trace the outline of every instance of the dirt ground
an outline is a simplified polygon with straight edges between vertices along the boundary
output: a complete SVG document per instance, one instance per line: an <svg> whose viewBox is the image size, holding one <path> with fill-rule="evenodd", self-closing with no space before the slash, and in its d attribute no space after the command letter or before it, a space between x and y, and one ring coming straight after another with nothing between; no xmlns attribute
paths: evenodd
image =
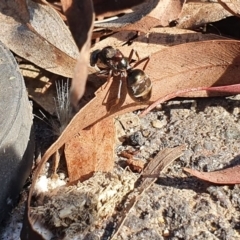
<svg viewBox="0 0 240 240"><path fill-rule="evenodd" d="M126 149L138 150L137 157L143 161L148 161L161 150L167 147L172 148L183 144L187 147L183 155L172 163L164 173L160 175L158 179L143 195L129 214L116 239L133 240L147 239L158 240L166 239L173 240L187 239L230 240L240 239L240 216L239 212L240 190L238 185L226 186L219 186L205 182L190 176L182 171L183 167L193 168L202 171L212 171L230 166L234 166L240 164L240 133L239 118L240 114L239 105L240 96L199 99L179 99L171 101L163 105L161 110L155 110L142 119L136 121L136 113L131 115L130 127L125 126L120 135L125 135L123 144L116 146L116 154ZM22 226L23 200L20 205L13 211L12 217L1 230L0 239L19 239L19 232ZM108 239L114 229L114 219L110 217L109 221L105 222L97 228L91 228L90 232L84 236L76 234L75 239ZM49 129L45 126L45 130L41 132L40 137L37 133L38 140L45 139L44 134L49 135ZM120 157L116 159L116 164L124 164L125 159ZM39 126L35 123L37 132Z"/></svg>

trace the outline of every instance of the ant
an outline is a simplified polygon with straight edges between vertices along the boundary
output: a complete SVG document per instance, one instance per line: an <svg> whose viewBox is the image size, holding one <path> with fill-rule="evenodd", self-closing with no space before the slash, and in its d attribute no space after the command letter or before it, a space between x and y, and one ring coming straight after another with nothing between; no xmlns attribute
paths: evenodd
<svg viewBox="0 0 240 240"><path fill-rule="evenodd" d="M101 50L96 50L91 54L90 61L91 66L95 66L101 73L99 74L104 73L108 74L108 82L112 76L120 76L120 80L118 92L117 101L118 102L120 98L122 83L122 79L126 79L127 83L127 87L128 93L133 100L137 102L144 102L149 100L151 96L152 88L152 84L150 78L144 73L144 69L145 69L149 61L149 57L144 58L140 60L138 55L136 51L132 50L128 58L124 57L120 50L114 48L109 45ZM130 64L134 51L139 60L132 66ZM143 70L137 69L133 69L138 65L146 60L145 66L144 64Z"/></svg>

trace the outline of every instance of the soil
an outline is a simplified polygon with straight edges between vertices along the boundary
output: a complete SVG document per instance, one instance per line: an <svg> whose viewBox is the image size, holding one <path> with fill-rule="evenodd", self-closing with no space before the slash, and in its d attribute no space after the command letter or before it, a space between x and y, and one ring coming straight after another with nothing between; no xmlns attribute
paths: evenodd
<svg viewBox="0 0 240 240"><path fill-rule="evenodd" d="M183 144L187 147L183 155L172 163L165 172L161 174L155 183L147 190L129 213L123 226L115 239L133 240L148 239L157 240L168 239L172 240L189 239L204 239L213 240L218 239L225 240L240 239L240 214L239 210L240 192L239 185L220 186L202 181L183 172L183 166L201 171L212 171L240 164L240 159L239 155L240 149L239 103L240 96L198 99L177 99L164 104L161 110L156 110L139 120L136 113L131 114L132 121L128 121L130 126L122 122L123 129L118 137L119 141L116 150L116 154L126 149L137 150L137 158L146 163L161 150L167 147L172 148ZM13 212L11 221L7 223L7 227L1 230L1 239L18 239L22 218L23 201ZM110 217L110 221L94 229L83 237L74 239L109 239L114 229L114 219ZM124 166L125 159L118 156L116 163ZM42 136L46 133L42 131Z"/></svg>
<svg viewBox="0 0 240 240"><path fill-rule="evenodd" d="M151 113L145 118L141 120L142 124L141 132L146 129L151 132L151 137L147 139L141 139L144 147L140 148L143 156L147 156L151 152L155 152L167 147L173 147L185 144L187 148L183 155L170 166L165 174L160 176L156 182L144 195L130 214L124 226L121 230L118 239L169 239L173 240L182 239L240 239L239 210L239 195L240 193L238 185L228 186L217 186L186 175L182 170L183 166L203 171L212 171L239 164L240 137L239 116L239 96L226 98L215 98L188 100L181 101L177 100L171 101L165 105L161 111L156 111ZM152 125L157 120L163 123L161 128L155 129Z"/></svg>

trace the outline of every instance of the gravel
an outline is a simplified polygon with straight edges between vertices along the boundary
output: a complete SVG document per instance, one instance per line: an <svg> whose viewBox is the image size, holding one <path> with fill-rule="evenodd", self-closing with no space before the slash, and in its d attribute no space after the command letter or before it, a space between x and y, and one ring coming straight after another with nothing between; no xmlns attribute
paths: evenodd
<svg viewBox="0 0 240 240"><path fill-rule="evenodd" d="M187 239L230 240L240 239L240 216L239 212L240 194L239 185L220 186L202 181L183 172L182 168L187 167L202 171L212 171L240 164L240 153L239 96L234 97L198 99L179 99L171 101L163 105L161 110L153 111L143 118L138 120L136 113L126 114L128 120L122 120L120 116L116 121L124 124L119 124L117 128L121 125L122 129L117 129L119 141L116 150L118 154L124 150L138 151L135 157L146 163L161 150L167 147L174 147L185 144L186 149L183 155L172 163L164 173L160 175L157 181L142 196L135 206L129 213L116 239L133 240L147 239L158 240L168 239L173 240ZM114 226L103 224L106 228L103 240L108 239ZM99 239L93 234L89 233L84 239ZM3 234L1 239L14 239ZM119 157L118 162L123 162L127 160Z"/></svg>
<svg viewBox="0 0 240 240"><path fill-rule="evenodd" d="M162 111L154 111L141 120L141 125L135 134L144 136L144 132L149 132L148 137L141 137L140 143L145 142L141 145L133 147L139 150L137 157L145 161L166 147L173 147L185 144L187 148L183 156L172 164L165 173L161 175L153 186L148 190L130 213L125 223L118 236L118 239L129 239L133 240L138 239L169 239L174 240L187 239L240 239L239 208L239 185L225 186L219 186L205 182L185 174L182 170L183 166L203 171L212 171L239 164L240 159L239 155L240 149L239 102L239 96L234 97L200 99L186 100L181 101L177 100L171 101L163 105ZM124 149L121 145L120 151ZM128 137L132 139L132 135Z"/></svg>

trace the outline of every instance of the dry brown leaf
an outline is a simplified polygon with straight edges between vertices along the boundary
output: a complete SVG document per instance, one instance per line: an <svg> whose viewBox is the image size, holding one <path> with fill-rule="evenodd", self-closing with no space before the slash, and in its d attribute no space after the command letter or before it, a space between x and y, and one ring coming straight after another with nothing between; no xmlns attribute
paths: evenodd
<svg viewBox="0 0 240 240"><path fill-rule="evenodd" d="M88 77L89 72L88 74L89 57L91 41L91 36L93 27L93 23L94 15L92 12L92 24L88 30L86 34L86 41L81 48L76 65L74 69L74 73L71 85L70 93L71 95L71 102L75 109L78 109L78 104L85 91L86 82ZM91 10L93 10L92 7ZM88 6L91 7L93 6Z"/></svg>
<svg viewBox="0 0 240 240"><path fill-rule="evenodd" d="M28 18L26 11L19 11L22 7L20 0L16 1L0 1L0 19L1 23L0 36L1 41L14 52L20 56L49 71L64 76L69 77L73 77L73 70L76 63L76 59L78 55L78 50L68 29L62 20L53 8L47 5L42 5L29 0L26 1L30 18Z"/></svg>
<svg viewBox="0 0 240 240"><path fill-rule="evenodd" d="M237 166L216 171L212 172L200 172L196 170L187 168L184 168L184 172L185 171L200 179L210 182L218 184L239 184L240 182L240 167L238 164Z"/></svg>
<svg viewBox="0 0 240 240"><path fill-rule="evenodd" d="M71 102L73 106L77 109L79 100L83 96L87 79L88 74L89 56L91 42L91 38L93 26L94 16L92 2L87 0L83 1L71 0L62 0L62 6L69 23L70 29L80 50L81 48L78 58L77 63L74 70L74 75L72 80L71 89L70 94L71 92ZM85 15L84 21L79 21L79 16Z"/></svg>
<svg viewBox="0 0 240 240"><path fill-rule="evenodd" d="M124 30L133 31L138 31L146 33L152 28L156 26L168 26L170 21L176 19L181 11L182 5L182 0L165 0L161 1L157 0L150 0L138 6L134 9L132 13L125 14L124 16L118 18L118 19L107 22L97 23L94 25L97 27L101 27L114 30L120 31Z"/></svg>
<svg viewBox="0 0 240 240"><path fill-rule="evenodd" d="M84 23L80 24L79 23L79 27L77 27L77 23L75 18L70 18L70 22L72 25L73 33L75 37L75 39L79 37L81 35L80 39L81 40L77 41L78 45L81 49L78 58L77 63L74 69L74 73L71 85L71 92L70 90L71 98L71 102L73 106L77 109L79 100L80 100L84 93L87 79L88 75L89 55L91 42L91 38L93 26L94 16L92 3L92 1L88 1L88 0L84 2L84 10L88 10L88 16L86 22L87 29L84 25ZM72 5L70 8L68 3L68 6L66 8L66 12L73 13L75 17L80 12L73 10L69 12L69 9L73 8L72 7ZM82 31L86 31L87 32L82 32ZM76 4L76 0L74 3ZM68 14L67 15L69 18Z"/></svg>
<svg viewBox="0 0 240 240"><path fill-rule="evenodd" d="M139 173L143 170L144 166L144 162L140 160L135 160L137 159L129 158L131 159L127 159L127 164L130 168L132 171L139 172Z"/></svg>
<svg viewBox="0 0 240 240"><path fill-rule="evenodd" d="M161 97L177 90L186 89L196 87L203 87L229 85L239 83L240 45L240 41L216 40L214 41L197 42L195 43L183 44L164 49L152 55L148 67L146 68L146 72L150 77L153 82L152 100ZM187 95L196 96L206 96L206 93L202 92L198 95L197 93Z"/></svg>
<svg viewBox="0 0 240 240"><path fill-rule="evenodd" d="M16 10L17 8L17 13L23 23L28 23L30 21L30 17L27 5L26 0L16 0L12 2L13 9Z"/></svg>
<svg viewBox="0 0 240 240"><path fill-rule="evenodd" d="M193 42L208 40L221 39L226 39L226 38L218 35L210 34L204 34L190 30L184 29L174 28L170 28L164 27L166 28L155 28L151 29L147 35L143 34L135 38L135 33L128 31L122 31L114 34L101 41L94 45L94 46L91 50L91 52L97 49L102 49L107 46L111 46L115 48L119 48L125 56L129 56L132 49L136 50L141 58L148 56L170 46L186 43ZM90 68L89 72L93 73L96 72L95 68ZM131 40L131 47L127 44Z"/></svg>
<svg viewBox="0 0 240 240"><path fill-rule="evenodd" d="M127 166L129 166L132 171L140 173L144 169L144 165L145 165L143 161L140 159L138 159L134 158L135 153L133 151L132 153L127 151L123 151L118 155L120 156L127 159L126 164L127 162Z"/></svg>
<svg viewBox="0 0 240 240"><path fill-rule="evenodd" d="M212 22L218 21L232 15L229 11L225 10L219 3L201 2L188 2L183 5L182 11L178 18L179 18L178 22L177 27L182 28L184 28L193 29L197 27L202 26L207 23Z"/></svg>
<svg viewBox="0 0 240 240"><path fill-rule="evenodd" d="M240 17L240 4L239 0L218 0L218 1L222 6L224 8L228 11L233 15L238 16L236 17Z"/></svg>
<svg viewBox="0 0 240 240"><path fill-rule="evenodd" d="M151 102L174 91L174 90L205 86L217 86L234 84L239 83L240 45L240 41L233 41L218 40L184 44L167 48L152 55L149 63L146 69L146 72L152 80L153 86L153 92ZM136 103L128 96L125 81L123 82L122 93L122 97L119 104L112 108L110 113L111 104L116 98L118 90L118 81L115 77L103 87L96 92L96 97L83 108L79 112L72 120L59 139L48 150L43 158L48 158L59 148L73 137L79 131L108 117L145 107L150 103Z"/></svg>
<svg viewBox="0 0 240 240"><path fill-rule="evenodd" d="M94 125L88 129L82 130L68 142L66 143L65 148L65 154L68 172L69 180L71 182L78 180L84 181L90 177L94 172L99 171L107 172L112 170L114 161L113 162L114 146L114 133L113 120L109 118L102 121Z"/></svg>

